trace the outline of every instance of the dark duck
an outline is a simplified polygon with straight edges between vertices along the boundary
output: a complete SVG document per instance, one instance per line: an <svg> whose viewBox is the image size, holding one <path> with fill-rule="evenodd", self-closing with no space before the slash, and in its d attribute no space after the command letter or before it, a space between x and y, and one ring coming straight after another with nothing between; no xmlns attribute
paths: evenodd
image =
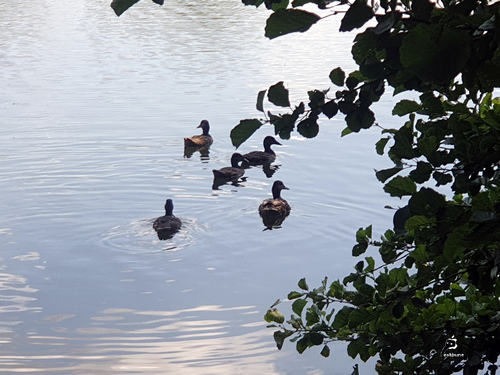
<svg viewBox="0 0 500 375"><path fill-rule="evenodd" d="M173 215L173 208L174 208L172 199L167 199L165 206L165 215L157 218L153 223L153 227L157 233L159 239L164 240L172 238L175 233L180 230L181 224L181 220Z"/></svg>
<svg viewBox="0 0 500 375"><path fill-rule="evenodd" d="M195 135L184 139L184 143L185 147L209 147L213 142L213 137L209 134L210 126L208 120L202 120L200 124L197 128L202 128L202 135Z"/></svg>
<svg viewBox="0 0 500 375"><path fill-rule="evenodd" d="M285 186L283 182L278 180L273 183L272 190L273 198L266 199L260 204L259 209L259 213L262 219L265 226L269 229L275 228L280 226L287 216L290 214L291 208L287 201L281 198L281 190L289 190L289 188Z"/></svg>
<svg viewBox="0 0 500 375"><path fill-rule="evenodd" d="M242 155L238 153L234 153L231 158L231 167L224 167L218 170L213 170L214 177L217 179L230 179L232 180L237 179L244 175L245 169L241 167L240 162L246 162L247 160Z"/></svg>
<svg viewBox="0 0 500 375"><path fill-rule="evenodd" d="M282 145L275 138L271 136L266 136L263 141L264 151L253 151L243 155L248 161L248 165L263 165L272 163L275 160L276 156L275 152L271 149L271 145Z"/></svg>

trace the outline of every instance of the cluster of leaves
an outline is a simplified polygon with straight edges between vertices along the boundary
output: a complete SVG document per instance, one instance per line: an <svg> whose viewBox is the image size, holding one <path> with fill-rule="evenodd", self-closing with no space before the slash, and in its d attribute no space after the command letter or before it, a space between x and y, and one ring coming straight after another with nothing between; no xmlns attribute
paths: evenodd
<svg viewBox="0 0 500 375"><path fill-rule="evenodd" d="M373 240L370 227L358 230L352 256L360 257L368 250L378 250L378 257L367 256L356 264L355 271L340 281L329 283L326 278L320 287L310 290L303 278L299 283L300 291L290 292L293 314L287 322L275 306L264 317L280 329L273 334L279 349L287 339L295 343L299 354L311 346L321 346L321 356L329 356L328 342L348 341L348 354L363 360L378 356L376 369L379 374L454 373L476 374L489 363L487 373L494 374L500 350L500 178L500 100L491 94L500 84L499 16L497 6L470 0L435 4L426 0L381 1L379 16L365 1L357 0L349 5L341 24L341 31L360 27L373 17L377 23L355 37L352 53L359 69L347 75L340 67L331 71L330 81L340 88L330 98L328 90L310 90L308 109L303 102L291 109L287 91L282 82L272 86L267 92L268 101L277 106L290 108L290 113L274 114L269 111L264 119L243 120L230 133L236 147L262 125L270 123L281 138L288 138L294 129L307 138L317 136L319 129L318 120L321 115L330 118L342 113L347 126L344 135L377 125L381 127L383 136L375 147L379 154L387 153L395 166L376 173L386 192L395 197L409 197L409 204L395 214L395 228L387 230L380 240ZM294 31L304 31L305 15L295 8L309 2L328 8L334 2L294 1L290 10L287 1L265 2L274 12L267 22L266 33L270 38ZM378 101L389 86L394 95L409 91L418 92L418 99L403 99L395 105L392 115L408 118L400 128L384 128L377 123L371 105ZM432 186L448 185L454 193L449 200ZM258 94L257 109L262 111L266 90ZM447 340L455 339L454 351L447 350ZM285 10L294 16L287 23ZM295 20L304 17L294 30ZM256 6L263 1L250 2Z"/></svg>

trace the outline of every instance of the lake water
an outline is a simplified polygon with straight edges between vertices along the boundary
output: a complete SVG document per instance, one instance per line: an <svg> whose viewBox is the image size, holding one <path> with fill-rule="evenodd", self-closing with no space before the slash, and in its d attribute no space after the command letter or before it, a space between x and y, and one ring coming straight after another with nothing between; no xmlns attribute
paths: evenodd
<svg viewBox="0 0 500 375"><path fill-rule="evenodd" d="M373 223L378 234L391 226L392 211L382 208L404 204L385 195L372 169L390 167L386 158L376 156L373 143L381 136L377 130L341 138L342 118L321 122L319 136L308 141L296 134L275 148L279 167L271 179L259 168L247 169L244 183L212 189L212 169L227 166L234 151L228 133L241 119L261 116L254 106L258 91L284 80L294 102L307 99L307 88L327 89L329 70L338 66L352 68L350 47L354 34L338 34L339 18L329 17L304 34L291 35L270 41L263 36L267 10L243 6L238 0L168 1L161 7L145 0L117 19L107 1L10 1L0 3L0 161L0 260L0 373L124 374L350 374L355 363L361 364L362 374L373 373L373 363L365 365L348 357L343 343L331 344L332 356L324 360L316 347L300 356L289 342L279 352L262 316L277 298L284 300L302 276L313 286L318 286L323 278L343 278L358 260L350 257L356 230ZM283 193L293 210L280 229L265 230L256 208L269 195L273 180L280 179L291 189ZM159 241L151 226L154 219L162 215L166 198L174 199L175 214L183 220L183 228L169 241ZM184 158L183 137L199 133L196 126L205 118L211 122L214 142L207 159L196 153ZM274 131L267 125L239 148L242 153L262 148L262 139ZM390 102L379 105L378 122L390 123ZM278 307L288 316L292 310L288 301Z"/></svg>

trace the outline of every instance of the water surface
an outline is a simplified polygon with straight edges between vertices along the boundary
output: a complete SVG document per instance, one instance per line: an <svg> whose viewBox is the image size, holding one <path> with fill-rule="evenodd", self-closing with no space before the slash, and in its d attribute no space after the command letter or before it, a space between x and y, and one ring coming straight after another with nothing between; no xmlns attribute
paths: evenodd
<svg viewBox="0 0 500 375"><path fill-rule="evenodd" d="M307 32L270 41L262 36L267 11L243 6L238 0L169 1L161 8L145 0L117 19L107 1L25 2L13 1L0 4L0 68L2 125L0 132L0 211L0 301L0 372L5 373L124 374L128 373L181 374L348 374L355 362L346 355L344 344L332 345L332 357L324 360L315 348L299 356L290 342L279 352L262 317L276 298L284 298L301 277L307 277L310 285L318 285L324 276L342 279L357 261L350 256L356 229L373 223L379 232L390 226L392 212L381 209L387 204L400 204L388 198L374 176L373 169L387 167L385 159L375 156L374 143L379 137L377 130L341 139L342 119L321 122L320 136L310 141L296 135L276 146L278 171L269 179L259 167L247 170L244 183L212 189L212 169L227 166L234 150L229 139L230 130L242 119L262 116L255 108L256 92L284 80L294 101L305 100L307 88L328 88L328 72L337 65L352 67L349 50L353 34L337 34L339 20L332 16ZM273 180L282 179L291 190L282 192L293 210L280 229L265 230L256 210L261 201L269 197ZM184 156L182 138L199 132L196 126L205 118L211 122L214 141L208 158ZM183 220L183 228L169 241L159 241L151 226L155 218L162 215L166 198L174 199L175 214ZM261 140L273 130L265 126L239 148L242 153L262 148ZM380 105L379 121L390 121L387 103ZM288 316L291 306L286 302L279 306Z"/></svg>

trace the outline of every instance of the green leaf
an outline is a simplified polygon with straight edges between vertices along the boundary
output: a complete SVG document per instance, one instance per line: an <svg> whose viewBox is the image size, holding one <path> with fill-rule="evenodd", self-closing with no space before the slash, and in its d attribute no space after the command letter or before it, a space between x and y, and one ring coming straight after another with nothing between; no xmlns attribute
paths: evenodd
<svg viewBox="0 0 500 375"><path fill-rule="evenodd" d="M317 115L312 114L311 112L310 116L300 122L297 126L297 130L300 134L306 138L312 138L316 137L319 132L319 127L317 123Z"/></svg>
<svg viewBox="0 0 500 375"><path fill-rule="evenodd" d="M336 85L341 87L344 85L346 76L344 71L339 67L334 69L330 72L329 77L332 83Z"/></svg>
<svg viewBox="0 0 500 375"><path fill-rule="evenodd" d="M423 215L427 217L431 217L435 215L440 208L446 206L446 201L445 197L432 189L423 187L420 191L412 195L410 199L408 204L411 212L415 215Z"/></svg>
<svg viewBox="0 0 500 375"><path fill-rule="evenodd" d="M344 137L345 136L353 133L353 131L347 127L343 129L341 133L341 137Z"/></svg>
<svg viewBox="0 0 500 375"><path fill-rule="evenodd" d="M396 176L384 186L384 191L390 194L391 196L400 197L407 195L413 195L416 191L416 186L415 182L408 177Z"/></svg>
<svg viewBox="0 0 500 375"><path fill-rule="evenodd" d="M275 341L279 350L281 350L284 343L284 340L293 334L293 332L288 330L284 331L286 332L280 331L275 331L273 335Z"/></svg>
<svg viewBox="0 0 500 375"><path fill-rule="evenodd" d="M284 86L283 81L281 81L276 84L270 87L268 93L268 97L269 101L275 105L283 107L288 107L290 106L289 97L289 91Z"/></svg>
<svg viewBox="0 0 500 375"><path fill-rule="evenodd" d="M239 124L230 131L230 136L233 146L238 147L244 142L258 129L263 125L261 121L257 119L244 119L246 120L241 120Z"/></svg>
<svg viewBox="0 0 500 375"><path fill-rule="evenodd" d="M353 246L352 253L352 255L356 257L362 254L366 251L368 247L368 243L361 243Z"/></svg>
<svg viewBox="0 0 500 375"><path fill-rule="evenodd" d="M296 349L298 353L302 354L307 348L309 344L309 341L307 337L304 337L297 341L296 345Z"/></svg>
<svg viewBox="0 0 500 375"><path fill-rule="evenodd" d="M287 297L290 301L291 300L302 297L305 294L301 292L292 291L294 292L290 292Z"/></svg>
<svg viewBox="0 0 500 375"><path fill-rule="evenodd" d="M307 303L308 302L304 299L297 299L292 305L292 311L296 314L300 316L301 316L303 310Z"/></svg>
<svg viewBox="0 0 500 375"><path fill-rule="evenodd" d="M374 114L371 110L367 108L361 107L347 114L345 118L348 128L354 132L358 132L362 129L366 129L370 128L373 124L375 120Z"/></svg>
<svg viewBox="0 0 500 375"><path fill-rule="evenodd" d="M301 278L298 283L299 288L303 290L309 290L309 287L308 286L305 278Z"/></svg>
<svg viewBox="0 0 500 375"><path fill-rule="evenodd" d="M454 27L445 27L436 24L432 25L421 23L411 30L403 40L400 50L400 60L404 67L415 74L421 79L445 84L458 75L468 60L471 53L471 38L468 31Z"/></svg>
<svg viewBox="0 0 500 375"><path fill-rule="evenodd" d="M329 348L327 345L325 345L320 353L322 356L326 358L329 357L330 353L330 349Z"/></svg>
<svg viewBox="0 0 500 375"><path fill-rule="evenodd" d="M263 102L265 97L265 94L267 90L261 90L263 91L259 91L257 100L256 109L262 112L264 112Z"/></svg>
<svg viewBox="0 0 500 375"><path fill-rule="evenodd" d="M426 216L420 215L414 215L409 218L406 222L404 227L408 230L413 230L426 227L435 224L436 220L434 219L427 218Z"/></svg>
<svg viewBox="0 0 500 375"><path fill-rule="evenodd" d="M138 2L140 1L138 0L113 0L110 5L111 7L114 11L117 16L119 16L125 12L125 11Z"/></svg>
<svg viewBox="0 0 500 375"><path fill-rule="evenodd" d="M430 164L426 162L420 161L418 162L417 163L417 167L409 173L409 177L415 182L420 184L425 182L429 180L434 169L431 164Z"/></svg>
<svg viewBox="0 0 500 375"><path fill-rule="evenodd" d="M351 31L356 28L360 28L375 15L372 8L366 4L366 1L360 0L356 0L349 8L346 13L341 22L340 31L343 32L347 31Z"/></svg>
<svg viewBox="0 0 500 375"><path fill-rule="evenodd" d="M414 101L408 100L401 100L401 101L397 103L394 107L392 111L392 115L403 116L411 113L416 112L421 109L421 105L418 103Z"/></svg>
<svg viewBox="0 0 500 375"><path fill-rule="evenodd" d="M366 268L365 267L364 272L368 272L370 273L374 271L375 265L375 260L371 257L366 257L365 259L368 264Z"/></svg>
<svg viewBox="0 0 500 375"><path fill-rule="evenodd" d="M376 151L378 155L383 155L384 151L384 149L386 145L390 139L391 138L387 137L385 138L381 138L376 144Z"/></svg>
<svg viewBox="0 0 500 375"><path fill-rule="evenodd" d="M333 100L331 100L321 106L321 109L322 113L330 119L335 116L338 112L338 104Z"/></svg>
<svg viewBox="0 0 500 375"><path fill-rule="evenodd" d="M376 176L379 181L383 183L384 182L391 177L400 172L403 168L399 167L396 167L392 168L378 171L376 172Z"/></svg>
<svg viewBox="0 0 500 375"><path fill-rule="evenodd" d="M321 18L313 13L302 10L294 9L278 9L268 18L265 29L265 36L271 39L293 32L305 32L315 23Z"/></svg>

